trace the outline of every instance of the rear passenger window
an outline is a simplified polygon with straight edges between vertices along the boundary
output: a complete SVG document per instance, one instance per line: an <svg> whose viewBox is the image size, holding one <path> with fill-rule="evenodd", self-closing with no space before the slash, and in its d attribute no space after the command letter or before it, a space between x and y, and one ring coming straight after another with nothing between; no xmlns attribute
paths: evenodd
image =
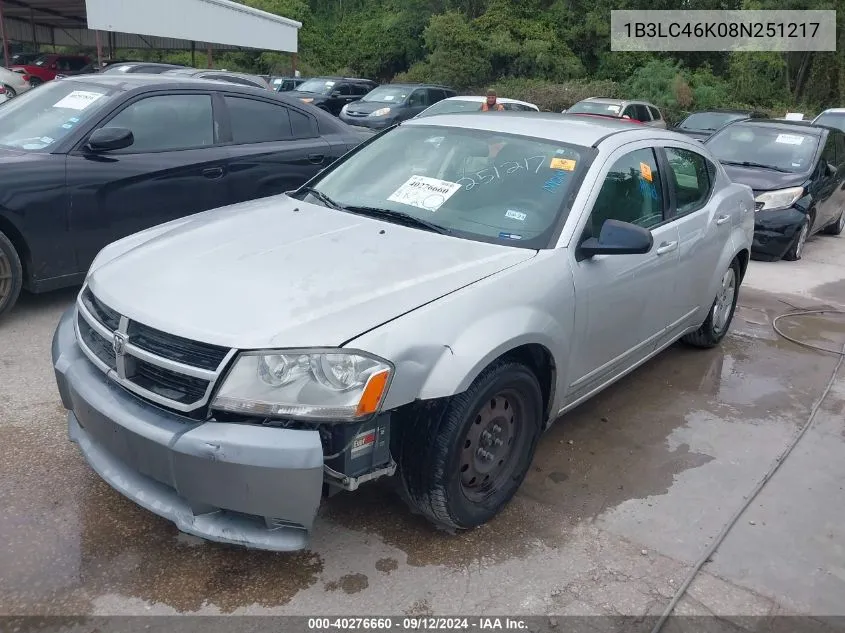
<svg viewBox="0 0 845 633"><path fill-rule="evenodd" d="M291 125L292 137L298 139L317 137L315 121L309 116L293 109L288 109Z"/></svg>
<svg viewBox="0 0 845 633"><path fill-rule="evenodd" d="M588 229L593 237L598 237L605 220L613 219L630 223L646 228L651 228L662 222L664 203L658 170L653 150L649 148L633 151L617 160L607 174L591 214Z"/></svg>
<svg viewBox="0 0 845 633"><path fill-rule="evenodd" d="M643 122L647 122L651 121L651 116L648 107L642 104L634 104L634 110L635 114L634 118L638 120Z"/></svg>
<svg viewBox="0 0 845 633"><path fill-rule="evenodd" d="M670 185L674 188L676 200L676 215L683 215L697 210L703 207L709 197L711 189L711 171L706 158L690 150L675 148L666 148L665 152L670 166Z"/></svg>
<svg viewBox="0 0 845 633"><path fill-rule="evenodd" d="M661 115L659 111L656 107L650 106L648 106L649 111L653 120L661 120Z"/></svg>
<svg viewBox="0 0 845 633"><path fill-rule="evenodd" d="M254 99L224 96L229 111L233 140L237 144L245 144L287 140L291 139L291 122L288 108L283 106Z"/></svg>
<svg viewBox="0 0 845 633"><path fill-rule="evenodd" d="M428 96L429 104L433 104L445 98L445 94L443 90L439 89L428 89Z"/></svg>

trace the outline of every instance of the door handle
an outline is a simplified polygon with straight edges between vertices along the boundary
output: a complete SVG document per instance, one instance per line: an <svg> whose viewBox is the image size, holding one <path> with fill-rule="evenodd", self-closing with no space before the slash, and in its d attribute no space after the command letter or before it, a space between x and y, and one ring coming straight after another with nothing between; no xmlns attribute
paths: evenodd
<svg viewBox="0 0 845 633"><path fill-rule="evenodd" d="M715 222L717 225L721 225L729 221L730 220L730 216L726 215L721 215L716 218Z"/></svg>
<svg viewBox="0 0 845 633"><path fill-rule="evenodd" d="M664 242L660 244L656 250L656 254L659 256L673 251L677 248L678 244L677 240L672 242Z"/></svg>
<svg viewBox="0 0 845 633"><path fill-rule="evenodd" d="M223 176L224 172L223 167L215 167L207 168L202 171L202 175L206 178L211 179L217 179Z"/></svg>
<svg viewBox="0 0 845 633"><path fill-rule="evenodd" d="M313 164L322 164L324 159L324 154L311 154L307 156L308 161Z"/></svg>

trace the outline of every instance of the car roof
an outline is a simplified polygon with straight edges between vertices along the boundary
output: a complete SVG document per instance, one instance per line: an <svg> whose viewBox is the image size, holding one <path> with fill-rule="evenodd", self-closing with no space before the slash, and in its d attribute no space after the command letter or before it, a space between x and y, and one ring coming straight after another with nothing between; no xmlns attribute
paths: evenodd
<svg viewBox="0 0 845 633"><path fill-rule="evenodd" d="M152 74L140 73L98 73L94 74L73 75L62 78L61 81L94 85L125 91L141 88L169 88L173 89L184 88L208 88L221 89L221 84L225 85L227 90L243 89L245 91L256 91L252 94L272 95L281 93L272 92L257 86L247 86L213 79L197 78L189 74L177 73Z"/></svg>
<svg viewBox="0 0 845 633"><path fill-rule="evenodd" d="M808 121L798 121L775 119L744 119L729 124L730 127L737 126L751 126L758 127L762 126L769 127L786 131L800 131L804 133L817 136L821 135L822 130L830 129L823 126L815 125Z"/></svg>
<svg viewBox="0 0 845 633"><path fill-rule="evenodd" d="M657 108L654 104L643 100L631 99L622 99L598 97L589 97L580 101L584 101L604 103L617 105L640 104L650 106Z"/></svg>
<svg viewBox="0 0 845 633"><path fill-rule="evenodd" d="M418 88L422 87L426 88L451 89L446 86L440 84L424 83L411 83L408 82L404 83L394 83L382 84L377 87L385 87L389 88L393 87L402 88Z"/></svg>
<svg viewBox="0 0 845 633"><path fill-rule="evenodd" d="M365 83L376 84L377 82L368 79L360 78L356 78L333 76L315 76L307 79L324 80L342 81L353 82L360 82Z"/></svg>
<svg viewBox="0 0 845 633"><path fill-rule="evenodd" d="M462 95L460 96L449 97L441 101L459 101L484 102L488 98L484 95ZM515 99L497 96L497 102L506 103L511 103L537 107L535 104L528 102Z"/></svg>
<svg viewBox="0 0 845 633"><path fill-rule="evenodd" d="M520 135L583 146L597 146L604 139L619 133L627 133L630 140L669 138L674 139L679 138L679 134L647 126L633 125L626 121L613 118L593 118L555 113L501 112L493 116L473 113L440 114L435 117L413 118L401 124L415 126L440 126L483 130L496 133Z"/></svg>
<svg viewBox="0 0 845 633"><path fill-rule="evenodd" d="M820 116L823 114L845 114L845 108L830 108L821 112L818 116Z"/></svg>

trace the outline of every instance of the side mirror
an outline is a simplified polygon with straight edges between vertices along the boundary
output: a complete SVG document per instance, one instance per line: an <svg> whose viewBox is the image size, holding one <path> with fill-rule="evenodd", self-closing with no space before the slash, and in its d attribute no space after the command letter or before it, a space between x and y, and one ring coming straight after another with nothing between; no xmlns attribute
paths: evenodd
<svg viewBox="0 0 845 633"><path fill-rule="evenodd" d="M651 231L633 224L612 219L608 219L603 223L598 239L591 237L582 242L578 249L583 258L587 258L601 254L611 255L634 254L644 254L649 252L653 245L653 237Z"/></svg>
<svg viewBox="0 0 845 633"><path fill-rule="evenodd" d="M126 128L114 127L105 127L94 131L89 137L85 146L88 151L98 153L122 149L131 146L134 142L134 136L131 130Z"/></svg>

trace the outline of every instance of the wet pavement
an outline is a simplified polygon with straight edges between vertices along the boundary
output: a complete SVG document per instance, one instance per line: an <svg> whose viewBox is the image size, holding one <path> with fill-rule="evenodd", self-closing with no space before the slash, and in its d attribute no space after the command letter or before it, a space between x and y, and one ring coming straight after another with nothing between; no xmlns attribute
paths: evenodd
<svg viewBox="0 0 845 633"><path fill-rule="evenodd" d="M309 550L295 555L266 553L213 544L179 533L172 525L123 499L90 471L68 436L49 360L50 338L61 311L72 303L75 290L28 298L0 324L0 515L0 613L41 615L218 613L237 614L440 614L444 613L630 615L660 614L695 562L805 422L830 377L838 358L795 345L775 335L770 321L793 306L816 307L845 297L819 282L820 289L780 296L752 288L743 290L733 329L720 348L705 351L675 346L562 419L542 439L529 476L504 514L482 528L454 535L438 530L405 509L387 482L376 482L324 502ZM692 584L677 612L740 615L845 613L845 367L808 433ZM781 323L789 335L831 348L845 344L845 317L798 317ZM767 288L772 270L753 268L754 287Z"/></svg>

